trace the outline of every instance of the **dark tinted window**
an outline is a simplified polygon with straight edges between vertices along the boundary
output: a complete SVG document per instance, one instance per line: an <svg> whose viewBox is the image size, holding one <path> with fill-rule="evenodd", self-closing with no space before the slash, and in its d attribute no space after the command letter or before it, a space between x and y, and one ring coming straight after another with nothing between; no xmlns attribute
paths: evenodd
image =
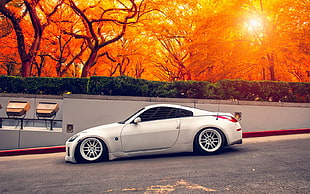
<svg viewBox="0 0 310 194"><path fill-rule="evenodd" d="M141 122L148 121L152 120L152 118L155 114L157 112L157 108L153 108L148 110L147 110L140 115L141 120L143 121Z"/></svg>
<svg viewBox="0 0 310 194"><path fill-rule="evenodd" d="M156 107L158 108L153 108L146 111L140 115L142 122L144 121L148 121L164 119L174 118L178 117L178 109L174 108L166 107Z"/></svg>
<svg viewBox="0 0 310 194"><path fill-rule="evenodd" d="M185 109L180 109L180 117L188 117L193 116L193 112L192 111L184 110Z"/></svg>

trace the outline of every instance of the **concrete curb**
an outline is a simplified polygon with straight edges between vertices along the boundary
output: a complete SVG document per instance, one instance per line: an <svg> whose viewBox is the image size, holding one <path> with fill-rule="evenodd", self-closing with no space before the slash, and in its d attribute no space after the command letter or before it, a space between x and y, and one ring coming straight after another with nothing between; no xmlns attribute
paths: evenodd
<svg viewBox="0 0 310 194"><path fill-rule="evenodd" d="M53 147L33 148L22 149L8 150L0 151L0 157L3 156L15 156L19 155L38 154L43 154L52 153L65 152L65 146L53 146ZM296 129L282 130L266 131L246 132L243 133L243 138L265 137L267 136L286 135L299 134L310 133L310 128L306 129Z"/></svg>

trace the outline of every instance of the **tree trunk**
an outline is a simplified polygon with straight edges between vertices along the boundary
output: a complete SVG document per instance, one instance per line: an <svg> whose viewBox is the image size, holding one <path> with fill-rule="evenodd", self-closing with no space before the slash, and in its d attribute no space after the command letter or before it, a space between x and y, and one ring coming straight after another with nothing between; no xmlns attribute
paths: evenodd
<svg viewBox="0 0 310 194"><path fill-rule="evenodd" d="M30 62L26 52L25 40L23 32L21 27L19 23L19 21L11 11L5 7L7 2L1 2L0 7L0 12L10 20L11 22L16 35L17 43L18 47L18 51L22 64L21 75L24 77L29 77L31 73L30 74L31 68L31 63L28 62Z"/></svg>
<svg viewBox="0 0 310 194"><path fill-rule="evenodd" d="M30 77L31 75L31 69L32 69L31 65L32 65L31 61L27 60L23 60L22 63L22 73L21 71L22 77Z"/></svg>
<svg viewBox="0 0 310 194"><path fill-rule="evenodd" d="M93 67L96 63L97 58L98 54L98 52L99 48L93 48L87 61L84 66L82 70L82 74L81 77L88 77L89 75L89 74L91 67Z"/></svg>
<svg viewBox="0 0 310 194"><path fill-rule="evenodd" d="M270 65L269 69L270 73L270 78L272 81L276 81L275 74L274 65Z"/></svg>
<svg viewBox="0 0 310 194"><path fill-rule="evenodd" d="M276 81L275 75L275 71L274 67L275 65L275 61L274 52L267 54L268 61L269 65L270 76L270 80L275 81Z"/></svg>
<svg viewBox="0 0 310 194"><path fill-rule="evenodd" d="M262 69L262 79L265 80L266 80L266 74L264 66Z"/></svg>

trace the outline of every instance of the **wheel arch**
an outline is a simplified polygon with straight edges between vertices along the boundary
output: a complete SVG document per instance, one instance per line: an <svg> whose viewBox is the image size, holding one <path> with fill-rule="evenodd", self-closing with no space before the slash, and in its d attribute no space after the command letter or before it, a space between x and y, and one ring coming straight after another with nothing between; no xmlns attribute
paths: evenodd
<svg viewBox="0 0 310 194"><path fill-rule="evenodd" d="M194 152L196 148L195 145L195 141L198 136L200 132L206 129L214 129L218 131L222 134L224 141L224 146L228 145L228 143L227 134L220 128L216 126L204 126L196 130L192 139L192 144L193 150Z"/></svg>
<svg viewBox="0 0 310 194"><path fill-rule="evenodd" d="M79 139L74 149L74 156L76 161L77 159L76 157L78 156L77 151L78 153L78 149L83 141L88 138L94 138L99 139L106 149L106 155L104 156L104 160L109 160L109 155L110 151L109 153L110 148L109 145L106 140L105 140L101 137L97 135L90 135L86 136L82 137L84 138Z"/></svg>

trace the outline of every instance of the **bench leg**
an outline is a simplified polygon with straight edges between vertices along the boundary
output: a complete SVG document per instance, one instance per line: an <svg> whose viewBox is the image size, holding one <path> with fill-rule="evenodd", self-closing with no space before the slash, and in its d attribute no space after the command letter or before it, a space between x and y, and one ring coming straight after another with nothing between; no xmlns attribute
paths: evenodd
<svg viewBox="0 0 310 194"><path fill-rule="evenodd" d="M50 120L50 130L53 130L53 120Z"/></svg>

